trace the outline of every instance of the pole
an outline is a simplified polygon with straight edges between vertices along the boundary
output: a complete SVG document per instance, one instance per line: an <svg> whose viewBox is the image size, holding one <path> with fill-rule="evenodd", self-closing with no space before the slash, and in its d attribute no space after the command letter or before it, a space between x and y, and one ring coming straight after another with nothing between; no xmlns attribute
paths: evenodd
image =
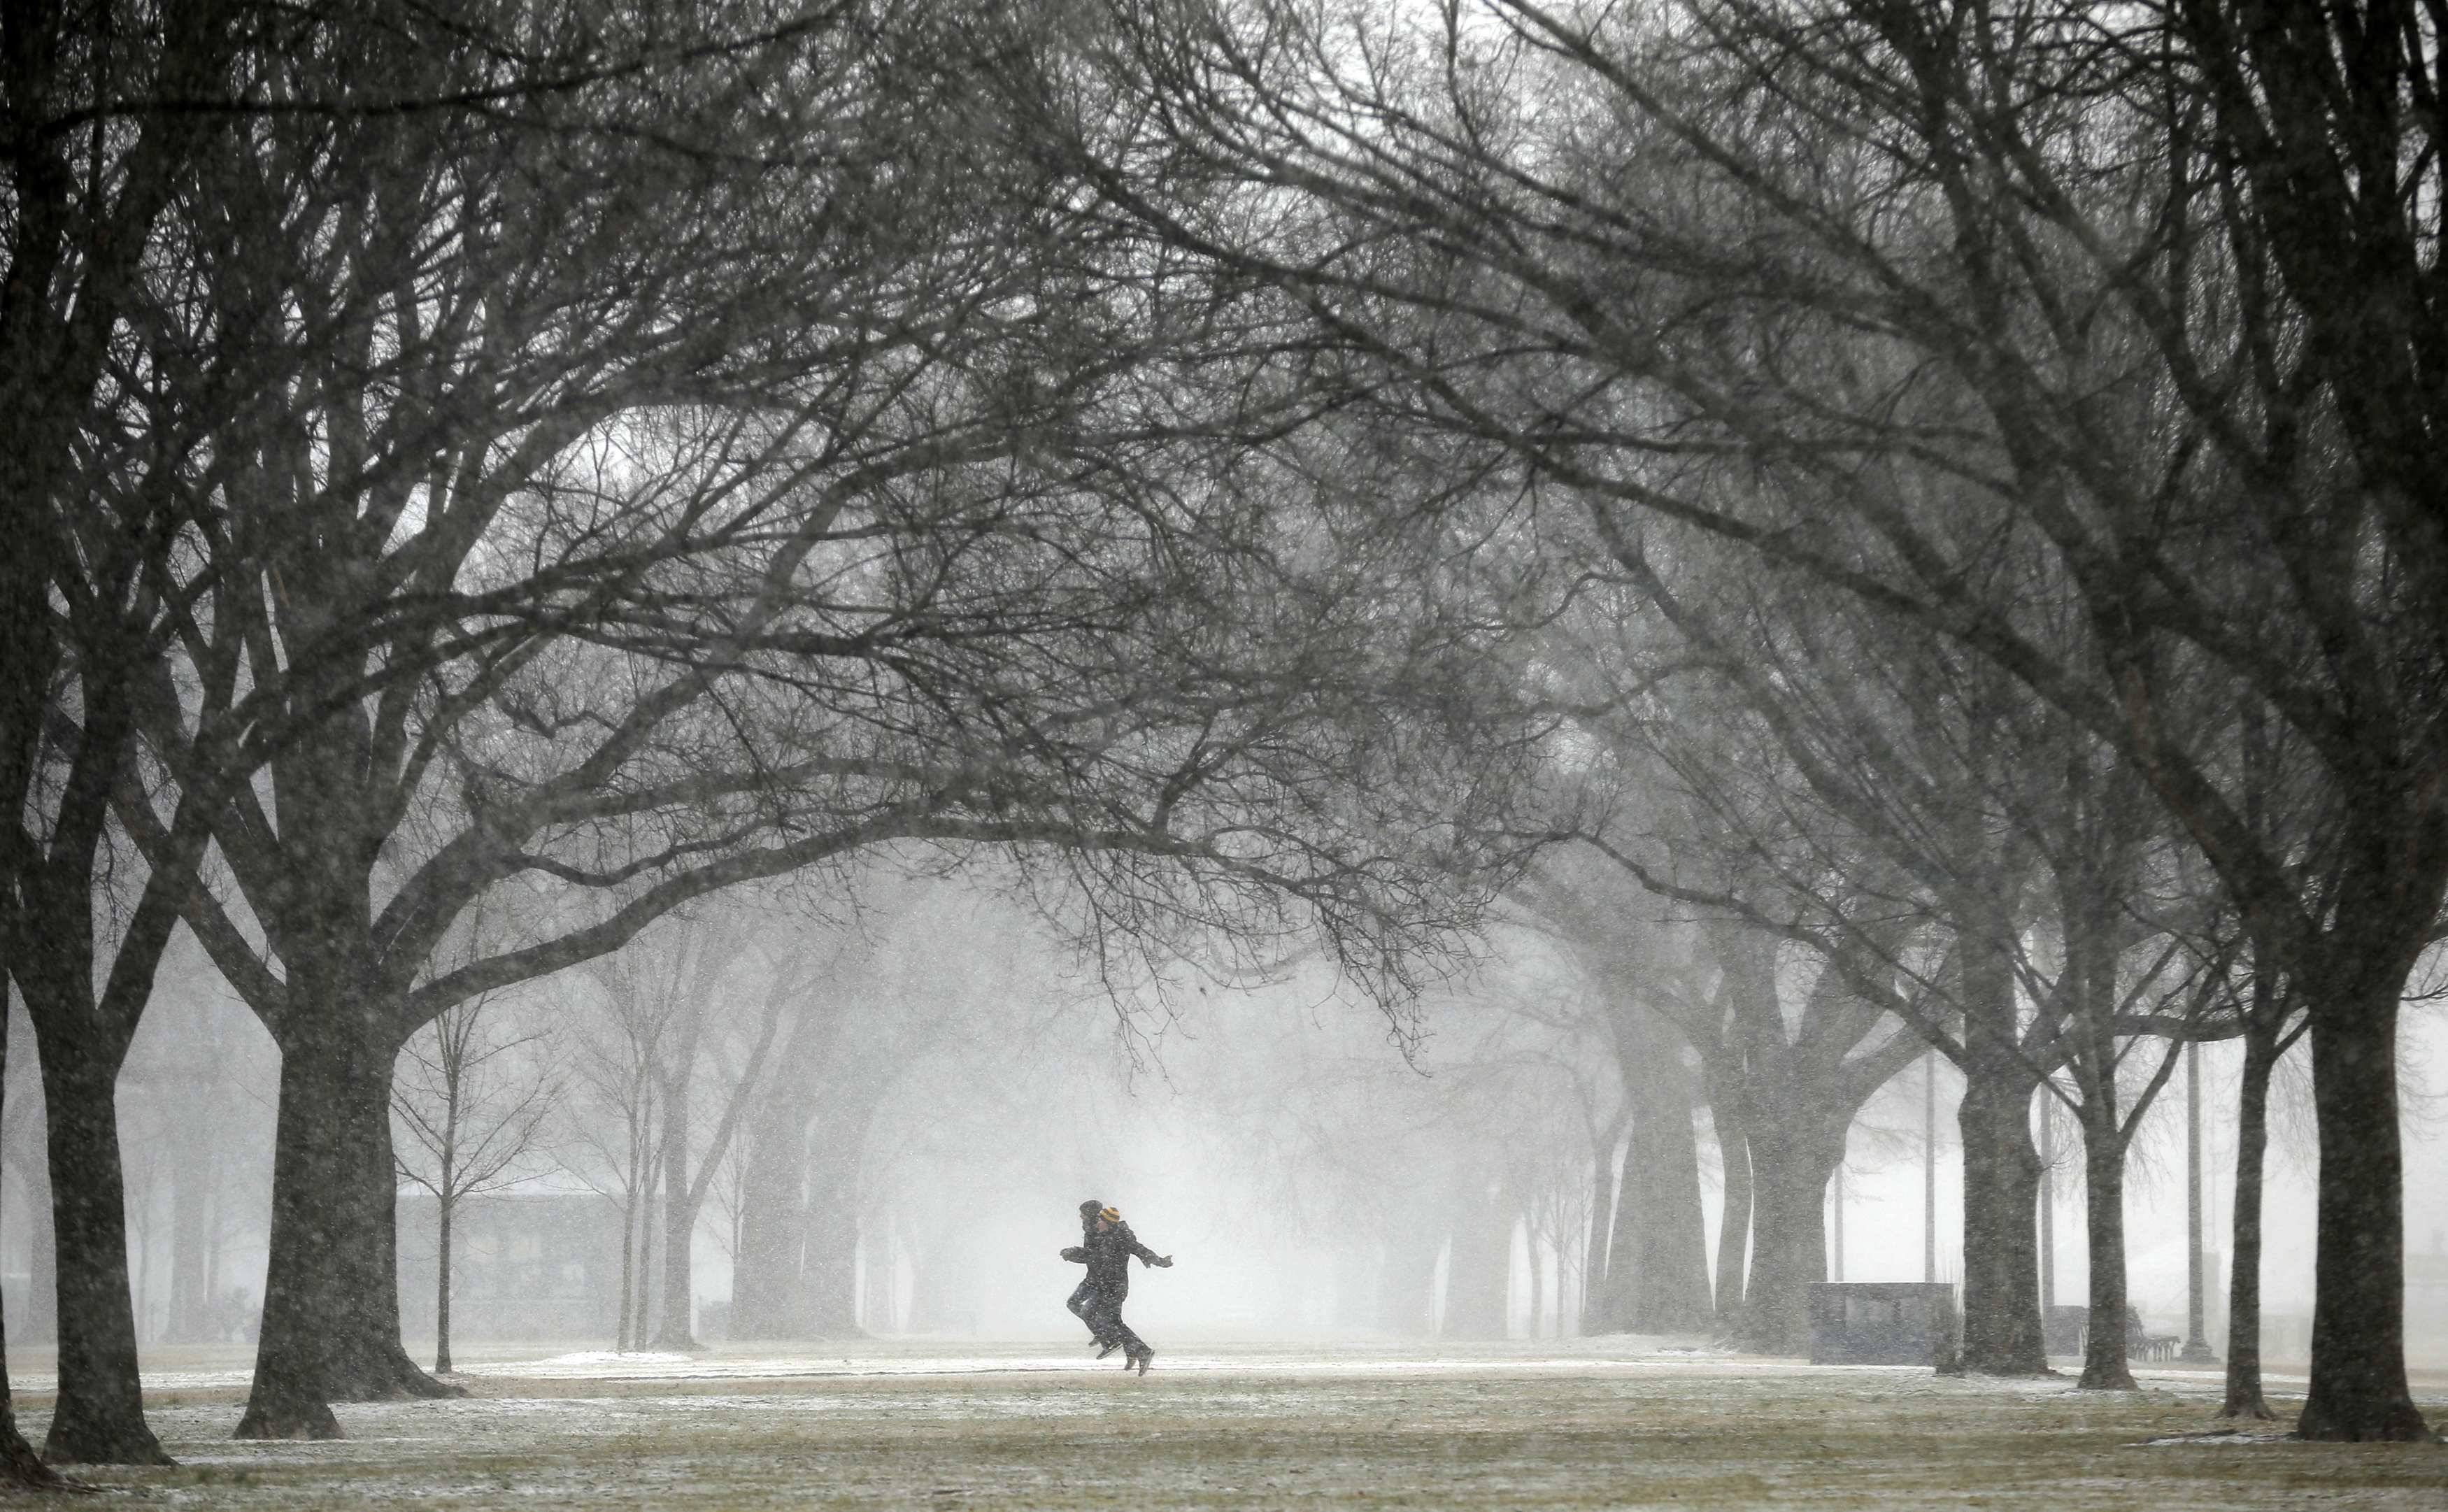
<svg viewBox="0 0 2448 1512"><path fill-rule="evenodd" d="M2179 1356L2184 1362L2205 1364L2216 1362L2205 1337L2205 1250L2198 1041L2186 1044L2186 1095L2189 1248L2188 1337Z"/></svg>
<svg viewBox="0 0 2448 1512"><path fill-rule="evenodd" d="M1924 1283L1937 1282L1937 1216L1936 1212L1937 1172L1935 1143L1935 1127L1937 1055L1934 1049L1925 1056L1924 1095Z"/></svg>
<svg viewBox="0 0 2448 1512"><path fill-rule="evenodd" d="M2039 1262L2040 1298L2043 1311L2056 1305L2055 1285L2054 1208L2054 1113L2050 1095L2043 1095L2039 1101Z"/></svg>

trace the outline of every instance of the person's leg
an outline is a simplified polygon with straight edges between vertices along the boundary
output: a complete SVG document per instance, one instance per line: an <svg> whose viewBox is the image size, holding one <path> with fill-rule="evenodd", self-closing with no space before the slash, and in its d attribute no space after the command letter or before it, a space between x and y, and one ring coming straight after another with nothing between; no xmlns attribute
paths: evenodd
<svg viewBox="0 0 2448 1512"><path fill-rule="evenodd" d="M1083 1280L1067 1300L1066 1306L1089 1330L1093 1343L1110 1352L1111 1343L1108 1335L1100 1326L1097 1304L1100 1294L1091 1283Z"/></svg>
<svg viewBox="0 0 2448 1512"><path fill-rule="evenodd" d="M1136 1368L1144 1375L1154 1351L1123 1320L1119 1311L1119 1305L1117 1301L1105 1317L1110 1338L1122 1345L1125 1350L1125 1369Z"/></svg>
<svg viewBox="0 0 2448 1512"><path fill-rule="evenodd" d="M1100 1343L1106 1347L1098 1358L1102 1358L1115 1347L1122 1347L1129 1350L1125 1360L1134 1357L1139 1346L1138 1337L1121 1319L1119 1300L1101 1293L1091 1302L1087 1318L1100 1334Z"/></svg>

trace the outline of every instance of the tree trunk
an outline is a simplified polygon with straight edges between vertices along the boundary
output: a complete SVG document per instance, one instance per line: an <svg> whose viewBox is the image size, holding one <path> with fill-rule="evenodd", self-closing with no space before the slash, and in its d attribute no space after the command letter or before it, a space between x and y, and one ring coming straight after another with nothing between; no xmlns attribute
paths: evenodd
<svg viewBox="0 0 2448 1512"><path fill-rule="evenodd" d="M1712 1099L1712 1115L1720 1149L1723 1173L1723 1201L1715 1269L1714 1315L1718 1331L1730 1334L1738 1331L1746 1298L1744 1286L1753 1213L1753 1177L1747 1137L1730 1099Z"/></svg>
<svg viewBox="0 0 2448 1512"><path fill-rule="evenodd" d="M0 1485L31 1489L66 1488L70 1483L44 1462L24 1436L14 1413L13 1395L7 1368L5 1316L0 1316ZM5 1091L8 1062L9 999L6 962L0 962L0 1091Z"/></svg>
<svg viewBox="0 0 2448 1512"><path fill-rule="evenodd" d="M1526 1251L1529 1297L1528 1337L1536 1339L1543 1336L1545 1283L1536 1233L1528 1234Z"/></svg>
<svg viewBox="0 0 2448 1512"><path fill-rule="evenodd" d="M2130 1368L2126 1324L2128 1296L2122 1181L2126 1152L2113 1128L2118 1117L2113 1101L2095 1109L2087 1100L2084 1114L2089 1326L2083 1368L2078 1384L2080 1388L2135 1390ZM2104 1131L2097 1126L2103 1121L2112 1126Z"/></svg>
<svg viewBox="0 0 2448 1512"><path fill-rule="evenodd" d="M44 1457L53 1463L170 1464L143 1416L129 1275L125 1205L115 1106L115 1083L121 1056L101 1054L69 1033L39 1034L58 1264L59 1390Z"/></svg>
<svg viewBox="0 0 2448 1512"><path fill-rule="evenodd" d="M2222 1416L2270 1420L2274 1417L2264 1397L2262 1378L2260 1274L2263 1244L2262 1216L2266 1135L2266 1102L2269 1081L2278 1058L2279 1024L2262 1024L2257 1016L2247 1023L2239 1102L2229 1284L2228 1358Z"/></svg>
<svg viewBox="0 0 2448 1512"><path fill-rule="evenodd" d="M371 1051L369 1028L318 1003L282 1049L265 1296L254 1387L236 1436L256 1439L339 1437L331 1402L465 1394L416 1368L400 1342L397 1297L394 1170L389 1127L391 1069L396 1045Z"/></svg>
<svg viewBox="0 0 2448 1512"><path fill-rule="evenodd" d="M1753 1164L1753 1227L1750 1272L1737 1343L1747 1351L1778 1355L1807 1355L1810 1339L1809 1286L1827 1280L1826 1194L1828 1181L1842 1156L1842 1143L1819 1133L1789 1126L1782 1129L1755 1128L1750 1144Z"/></svg>
<svg viewBox="0 0 2448 1512"><path fill-rule="evenodd" d="M803 1131L795 1122L768 1120L758 1129L742 1192L738 1252L735 1261L730 1337L735 1340L778 1340L803 1337L806 1330L798 1310L802 1246L810 1220L803 1193Z"/></svg>
<svg viewBox="0 0 2448 1512"><path fill-rule="evenodd" d="M2038 1081L2010 1052L1986 1060L1968 1053L1959 1122L1963 1162L1963 1368L1994 1374L2044 1374L2048 1369L2037 1301L2037 1210L2039 1163L2031 1130L2031 1103Z"/></svg>
<svg viewBox="0 0 2448 1512"><path fill-rule="evenodd" d="M1580 1272L1578 1331L1586 1335L1607 1331L1603 1310L1605 1274L1616 1207L1616 1141L1609 1138L1597 1152L1592 1167L1589 1196L1590 1217Z"/></svg>
<svg viewBox="0 0 2448 1512"><path fill-rule="evenodd" d="M2301 1438L2335 1441L2421 1441L2432 1435L2410 1395L2404 1362L2402 1158L2395 1047L2401 975L2358 991L2314 1017L2310 1030L2320 1158L2310 1382L2296 1431Z"/></svg>
<svg viewBox="0 0 2448 1512"><path fill-rule="evenodd" d="M1712 1311L1703 1209L1689 1078L1670 1043L1661 1043L1659 1057L1652 1062L1648 1095L1637 1100L1626 1167L1637 1218L1633 1238L1636 1247L1628 1319L1631 1331L1649 1333L1689 1332L1707 1329Z"/></svg>
<svg viewBox="0 0 2448 1512"><path fill-rule="evenodd" d="M686 1066L680 1075L664 1083L661 1097L663 1111L662 1166L664 1253L661 1276L660 1318L652 1348L674 1351L694 1351L700 1348L694 1335L693 1256L691 1247L698 1213L689 1199L689 1108Z"/></svg>
<svg viewBox="0 0 2448 1512"><path fill-rule="evenodd" d="M213 1196L214 1149L204 1138L193 1137L175 1139L171 1152L171 1269L166 1337L171 1342L197 1342L204 1337L211 1305L207 1225Z"/></svg>
<svg viewBox="0 0 2448 1512"><path fill-rule="evenodd" d="M861 1336L857 1317L857 1255L860 1234L856 1203L857 1155L829 1141L815 1150L809 1165L810 1193L803 1243L802 1316L812 1336L821 1338L851 1338ZM820 1132L820 1140L832 1131Z"/></svg>
<svg viewBox="0 0 2448 1512"><path fill-rule="evenodd" d="M1464 1175L1456 1188L1451 1232L1451 1254L1447 1272L1444 1334L1453 1338L1503 1340L1507 1335L1511 1243L1515 1214L1501 1181Z"/></svg>
<svg viewBox="0 0 2448 1512"><path fill-rule="evenodd" d="M437 1233L436 1340L434 1371L437 1375L450 1372L453 1368L450 1352L450 1334L451 1266L455 1196L448 1195L448 1177L446 1173L445 1194L437 1198L438 1228Z"/></svg>

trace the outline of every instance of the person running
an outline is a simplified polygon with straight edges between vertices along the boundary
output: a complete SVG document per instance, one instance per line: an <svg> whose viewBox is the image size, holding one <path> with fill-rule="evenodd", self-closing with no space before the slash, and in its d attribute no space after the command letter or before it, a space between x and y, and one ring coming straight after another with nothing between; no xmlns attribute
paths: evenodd
<svg viewBox="0 0 2448 1512"><path fill-rule="evenodd" d="M1066 1307L1087 1326L1100 1360L1110 1355L1120 1342L1102 1331L1091 1310L1099 1294L1098 1283L1092 1274L1084 1276L1066 1301ZM1061 1250L1061 1257L1066 1261L1084 1264L1087 1257L1087 1246L1095 1234L1097 1222L1104 1205L1100 1199L1091 1198L1081 1203L1079 1210L1081 1225L1081 1244Z"/></svg>
<svg viewBox="0 0 2448 1512"><path fill-rule="evenodd" d="M1073 1294L1071 1308L1089 1328L1102 1359L1118 1346L1125 1349L1125 1367L1146 1375L1155 1351L1123 1322L1120 1310L1129 1289L1128 1260L1136 1254L1145 1266L1171 1268L1172 1257L1156 1254L1138 1241L1117 1209L1090 1203L1082 1203L1083 1243L1064 1250L1061 1257L1086 1266L1086 1277Z"/></svg>

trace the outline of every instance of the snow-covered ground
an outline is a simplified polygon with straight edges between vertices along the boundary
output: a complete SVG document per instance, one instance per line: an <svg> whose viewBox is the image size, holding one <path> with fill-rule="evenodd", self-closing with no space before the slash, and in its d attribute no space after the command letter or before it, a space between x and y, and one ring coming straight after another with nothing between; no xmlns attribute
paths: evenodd
<svg viewBox="0 0 2448 1512"><path fill-rule="evenodd" d="M2054 1512L2136 1508L2448 1508L2448 1447L2298 1445L2215 1421L2216 1373L2151 1369L2139 1393L2078 1393L2065 1381L1940 1380L1922 1368L1820 1368L1624 1338L1443 1348L1364 1340L1323 1346L1188 1341L1163 1350L1144 1381L1057 1345L883 1341L818 1349L724 1349L698 1355L490 1349L467 1360L468 1399L341 1407L345 1441L249 1445L228 1439L246 1380L237 1362L194 1357L149 1378L155 1427L182 1464L169 1470L92 1472L92 1479L182 1507L291 1507L407 1503L443 1508L915 1506L1182 1508L1309 1506L2045 1507ZM19 1378L29 1430L39 1434L48 1407L32 1375Z"/></svg>

